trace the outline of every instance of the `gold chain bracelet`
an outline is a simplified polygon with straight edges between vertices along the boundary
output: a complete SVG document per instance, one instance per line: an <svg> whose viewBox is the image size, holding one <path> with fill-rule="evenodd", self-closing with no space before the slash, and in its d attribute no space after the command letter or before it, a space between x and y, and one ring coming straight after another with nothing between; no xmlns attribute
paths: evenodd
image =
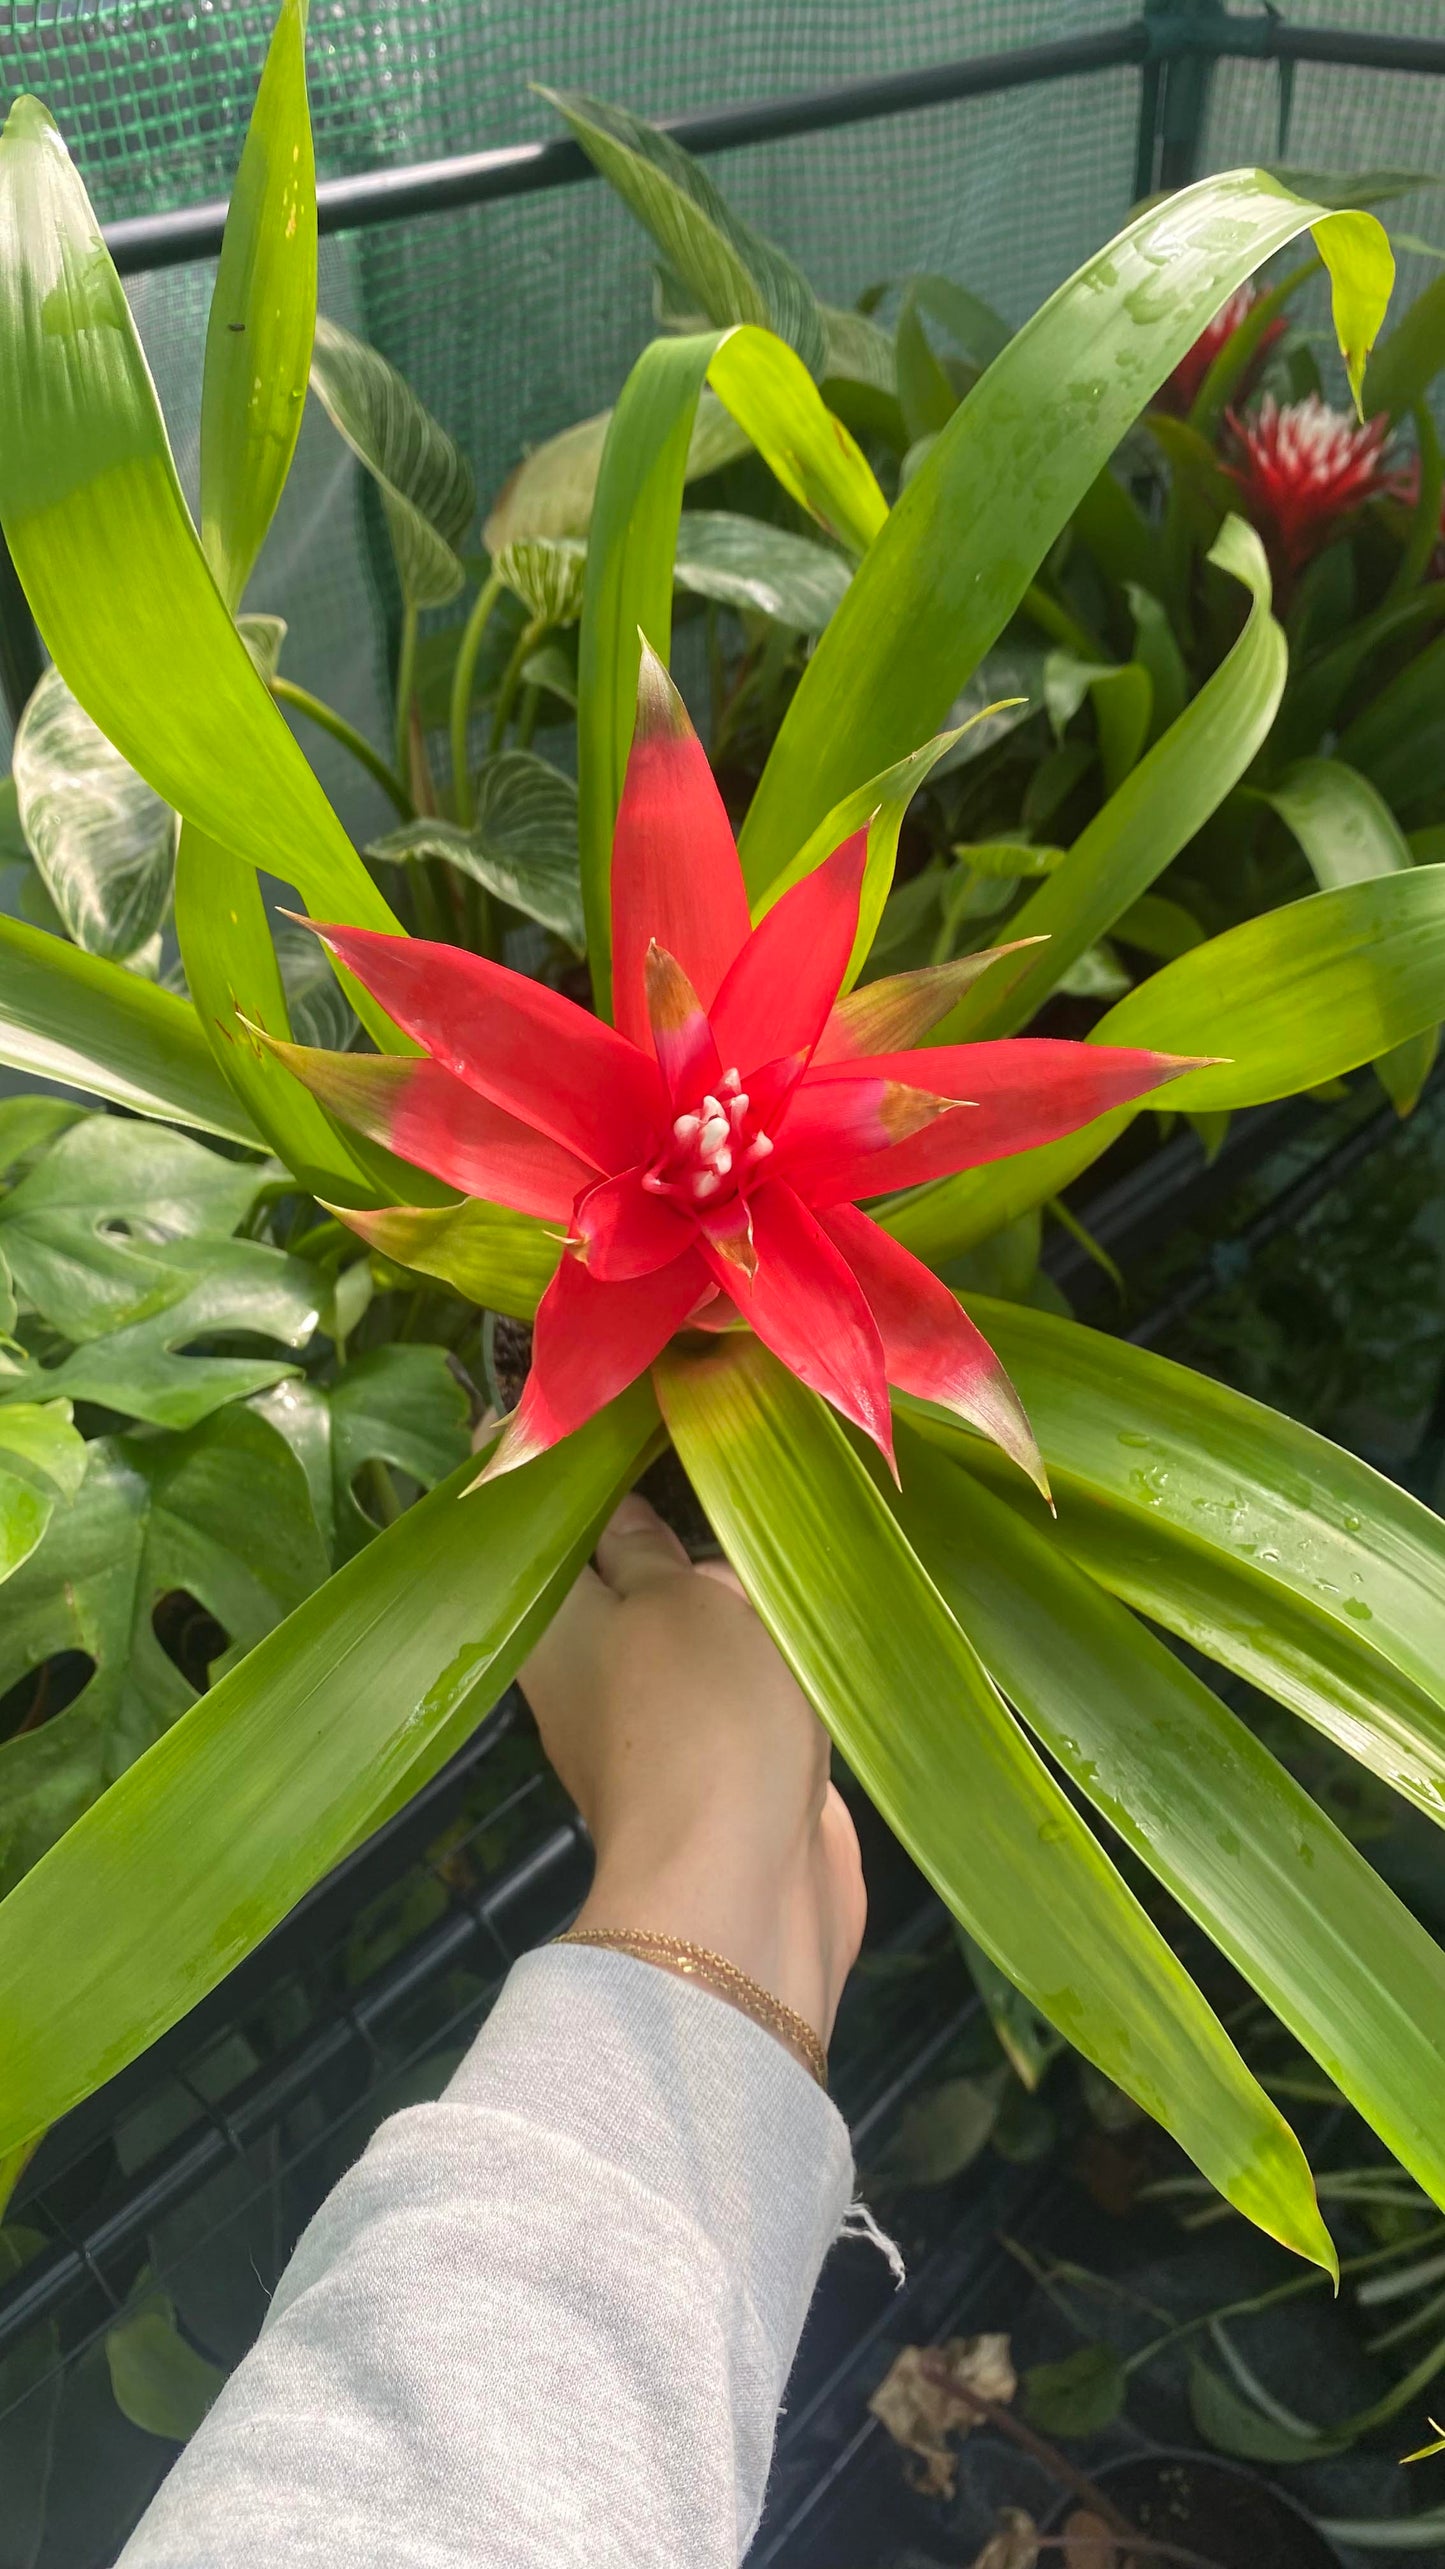
<svg viewBox="0 0 1445 2569"><path fill-rule="evenodd" d="M827 2054L812 2025L724 1957L681 1938L647 1930L603 1929L573 1929L554 1938L555 1943L584 1945L625 1953L701 1982L775 2036L796 2054L822 2088L827 2086Z"/></svg>

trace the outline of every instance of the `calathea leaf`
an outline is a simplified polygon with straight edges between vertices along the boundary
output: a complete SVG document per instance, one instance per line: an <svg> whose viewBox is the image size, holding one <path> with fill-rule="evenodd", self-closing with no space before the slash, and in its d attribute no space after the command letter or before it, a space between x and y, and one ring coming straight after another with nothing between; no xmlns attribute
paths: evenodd
<svg viewBox="0 0 1445 2569"><path fill-rule="evenodd" d="M237 629L258 672L269 685L278 673L281 653L288 630L287 620L275 614L256 612L237 617Z"/></svg>
<svg viewBox="0 0 1445 2569"><path fill-rule="evenodd" d="M17 1404L0 1410L0 1582L10 1577L35 1550L52 1518L56 1504L72 1500L85 1470L86 1447L72 1423L71 1404L63 1400L37 1405Z"/></svg>
<svg viewBox="0 0 1445 2569"><path fill-rule="evenodd" d="M232 1161L167 1128L95 1114L71 1123L42 1160L0 1202L0 1245L24 1302L65 1337L82 1343L177 1301L193 1283L195 1267L177 1256L179 1245L225 1241L252 1208L262 1188L278 1175L274 1165Z"/></svg>
<svg viewBox="0 0 1445 2569"><path fill-rule="evenodd" d="M475 490L470 467L458 448L382 354L324 317L317 317L310 382L336 428L380 488L404 596L414 608L444 604L459 592L465 576L458 552L475 512Z"/></svg>
<svg viewBox="0 0 1445 2569"><path fill-rule="evenodd" d="M682 589L733 607L759 612L809 635L821 631L841 600L851 577L851 566L842 556L807 538L739 513L701 510L681 514L674 567L676 583Z"/></svg>
<svg viewBox="0 0 1445 2569"><path fill-rule="evenodd" d="M57 1510L39 1546L8 1584L0 1642L0 1696L58 1654L82 1652L94 1669L75 1700L46 1720L42 1694L24 1726L0 1745L0 1885L8 1889L117 1775L195 1701L198 1689L164 1645L162 1632L201 1678L209 1639L211 1660L249 1648L327 1576L328 1565L301 1466L285 1440L267 1421L238 1406L177 1438L135 1434L92 1442L74 1503ZM201 1631L177 1640L174 1609L155 1614L162 1599L191 1598L215 1620L224 1638Z"/></svg>
<svg viewBox="0 0 1445 2569"><path fill-rule="evenodd" d="M133 957L162 924L170 903L176 840L175 815L105 737L76 700L57 669L46 669L21 716L12 756L19 817L36 866L69 935L88 952L117 960Z"/></svg>
<svg viewBox="0 0 1445 2569"><path fill-rule="evenodd" d="M493 560L493 572L523 602L534 622L549 626L566 626L576 623L581 612L586 563L586 545L578 536L520 536L497 552Z"/></svg>
<svg viewBox="0 0 1445 2569"><path fill-rule="evenodd" d="M408 824L371 844L367 855L390 863L438 857L471 875L504 902L547 927L580 953L585 946L578 850L577 789L569 777L529 751L507 750L484 762L477 779L475 820L469 829L432 817Z"/></svg>
<svg viewBox="0 0 1445 2569"><path fill-rule="evenodd" d="M582 93L541 89L597 167L652 236L668 268L715 326L752 322L769 328L796 350L815 377L823 373L827 351L822 316L807 280L785 255L734 214L705 171L672 139L635 115Z"/></svg>
<svg viewBox="0 0 1445 2569"><path fill-rule="evenodd" d="M380 1530L372 1514L358 1502L356 1483L366 1464L378 1461L396 1468L427 1489L463 1462L469 1449L468 1403L443 1348L421 1344L393 1344L374 1349L344 1368L328 1387L301 1380L286 1380L253 1404L285 1436L305 1471L314 1512L335 1566L361 1549Z"/></svg>

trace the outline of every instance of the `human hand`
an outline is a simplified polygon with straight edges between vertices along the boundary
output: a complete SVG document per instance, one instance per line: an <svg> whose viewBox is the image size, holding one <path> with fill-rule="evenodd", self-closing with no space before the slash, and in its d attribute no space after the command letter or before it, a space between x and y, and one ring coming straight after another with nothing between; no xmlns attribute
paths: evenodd
<svg viewBox="0 0 1445 2569"><path fill-rule="evenodd" d="M634 1494L622 1501L581 1576L520 1675L547 1753L587 1823L597 1856L593 1887L577 1923L580 1928L644 1929L683 1937L723 1956L800 2014L827 2043L841 1991L861 1943L866 1904L857 1839L849 1812L829 1780L827 1735L727 1565L694 1564L648 1503Z"/></svg>

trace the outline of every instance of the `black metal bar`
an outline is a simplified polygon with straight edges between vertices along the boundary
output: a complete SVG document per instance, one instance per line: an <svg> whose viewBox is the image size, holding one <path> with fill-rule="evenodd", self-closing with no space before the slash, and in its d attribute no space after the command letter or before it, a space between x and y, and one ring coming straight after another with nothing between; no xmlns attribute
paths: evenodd
<svg viewBox="0 0 1445 2569"><path fill-rule="evenodd" d="M1445 75L1445 40L1295 26L1276 20L1176 15L1165 11L1091 35L971 57L698 114L657 120L685 149L704 155L1132 64L1156 75L1160 66L1225 57ZM584 152L569 136L324 180L317 190L320 230L334 233L580 183L596 175ZM211 256L220 248L227 204L220 201L121 220L107 227L106 239L120 273L149 271Z"/></svg>
<svg viewBox="0 0 1445 2569"><path fill-rule="evenodd" d="M1119 66L1143 61L1148 41L1142 22L1050 44L976 56L891 75L853 80L818 90L656 121L688 151L704 155ZM565 136L320 182L317 191L319 228L326 234L542 191L591 179L597 174L577 143ZM213 255L219 250L227 208L220 201L128 219L107 226L106 240L120 273L147 271Z"/></svg>
<svg viewBox="0 0 1445 2569"><path fill-rule="evenodd" d="M0 684L13 726L17 723L43 668L43 658L38 633L4 536L0 530Z"/></svg>

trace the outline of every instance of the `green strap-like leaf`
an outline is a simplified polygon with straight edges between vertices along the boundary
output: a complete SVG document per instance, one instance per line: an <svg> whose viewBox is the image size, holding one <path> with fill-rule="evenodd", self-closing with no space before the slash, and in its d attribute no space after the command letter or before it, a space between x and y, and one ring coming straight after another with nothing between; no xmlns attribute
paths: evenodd
<svg viewBox="0 0 1445 2569"><path fill-rule="evenodd" d="M158 1118L260 1147L260 1136L239 1097L221 1076L191 1004L115 965L85 954L63 939L10 919L0 919L0 1062Z"/></svg>
<svg viewBox="0 0 1445 2569"><path fill-rule="evenodd" d="M243 1018L285 1039L291 1032L280 971L255 869L187 824L182 830L176 870L175 913L178 936L198 1023L209 1041L219 1069L270 1144L308 1189L367 1202L378 1193L355 1141L343 1135L273 1053L249 1032Z"/></svg>
<svg viewBox="0 0 1445 2569"><path fill-rule="evenodd" d="M1434 818L1445 779L1445 636L1441 636L1404 666L1349 725L1339 743L1340 756L1370 778L1393 810L1411 820Z"/></svg>
<svg viewBox="0 0 1445 2569"><path fill-rule="evenodd" d="M1266 798L1295 836L1322 890L1407 871L1413 862L1411 850L1385 802L1365 778L1339 759L1309 758L1294 762L1268 789Z"/></svg>
<svg viewBox="0 0 1445 2569"><path fill-rule="evenodd" d="M763 916L785 892L820 864L847 836L865 826L869 829L866 868L860 902L859 925L843 989L853 988L873 945L893 881L898 842L904 814L937 763L975 726L987 722L990 707L956 730L936 736L884 774L870 779L830 813L756 905L755 918Z"/></svg>
<svg viewBox="0 0 1445 2569"><path fill-rule="evenodd" d="M1290 195L1262 173L1243 171L1208 179L1147 210L1064 284L988 367L912 478L811 660L784 719L742 834L745 869L754 894L768 884L824 813L867 775L891 764L939 727L971 671L1013 615L1044 557L1137 414L1223 301L1261 261L1310 225L1332 274L1337 326L1356 385L1388 295L1393 266L1386 237L1372 216L1325 212Z"/></svg>
<svg viewBox="0 0 1445 2569"><path fill-rule="evenodd" d="M1440 1821L1445 1818L1445 1670L1439 1639L1445 1608L1445 1528L1429 1509L1324 1438L1190 1368L1023 1306L970 1300L970 1307L1003 1358L1026 1406L1050 1471L1059 1506L1059 1540L1106 1588L1297 1711ZM976 1439L965 1448L970 1466L1008 1495ZM947 1443L950 1430L930 1414L926 1432Z"/></svg>
<svg viewBox="0 0 1445 2569"><path fill-rule="evenodd" d="M1363 406L1367 417L1384 412L1397 419L1427 393L1445 362L1445 277L1436 277L1416 296L1372 355L1364 377Z"/></svg>
<svg viewBox="0 0 1445 2569"><path fill-rule="evenodd" d="M866 1790L970 1934L1059 2029L1172 2131L1232 2203L1307 2256L1333 2262L1297 2140L1250 2075L1205 2002L1020 1731L831 1414L750 1338L698 1358L670 1351L656 1369L660 1403L690 1477L748 1593Z"/></svg>
<svg viewBox="0 0 1445 2569"><path fill-rule="evenodd" d="M324 317L317 317L310 382L336 428L380 488L403 594L409 605L417 608L445 604L460 591L466 577L458 553L475 513L475 489L470 467L458 448L381 353Z"/></svg>
<svg viewBox="0 0 1445 2569"><path fill-rule="evenodd" d="M562 1246L556 1229L534 1218L471 1197L452 1210L401 1206L366 1212L331 1208L377 1252L399 1267L435 1277L468 1299L487 1309L529 1321L556 1268Z"/></svg>
<svg viewBox="0 0 1445 2569"><path fill-rule="evenodd" d="M1388 603L1353 625L1341 641L1292 674L1271 742L1272 754L1286 759L1313 751L1337 717L1359 671L1372 653L1390 641L1445 616L1445 583L1430 582L1422 589Z"/></svg>
<svg viewBox="0 0 1445 2569"><path fill-rule="evenodd" d="M1181 956L1118 1002L1098 1023L1087 1040L1215 1059L1171 1083L1167 1103L1191 1112L1250 1106L1318 1086L1421 1034L1445 1018L1445 869L1423 865L1412 872L1319 893L1248 921ZM1124 1129L1135 1110L1125 1108L1054 1144L917 1190L886 1207L886 1226L925 1259L945 1261L1061 1190Z"/></svg>
<svg viewBox="0 0 1445 2569"><path fill-rule="evenodd" d="M1287 665L1285 638L1270 612L1270 573L1258 538L1242 519L1230 518L1210 558L1246 586L1252 603L1243 631L1221 665L1079 837L1064 860L1010 922L1010 932L1049 940L981 983L930 1039L955 1041L1012 1033L1027 1022L1072 962L1096 942L1153 883L1244 773L1269 731L1283 689Z"/></svg>
<svg viewBox="0 0 1445 2569"><path fill-rule="evenodd" d="M765 330L741 326L727 333L655 340L629 374L607 433L591 519L579 658L578 752L581 877L589 962L599 1009L609 1012L611 985L610 869L612 836L636 711L639 630L664 660L669 656L674 563L684 482L703 382L708 380L789 493L845 542L862 551L887 516L887 505L866 461L843 425L828 411L794 351Z"/></svg>
<svg viewBox="0 0 1445 2569"><path fill-rule="evenodd" d="M288 476L302 417L316 319L317 231L314 160L305 78L306 0L282 0L234 183L208 325L201 414L200 506L202 542L223 597L235 613Z"/></svg>
<svg viewBox="0 0 1445 2569"><path fill-rule="evenodd" d="M0 2151L27 2139L135 2056L241 1959L369 1824L378 1806L424 1774L440 1743L455 1746L502 1692L580 1566L655 1430L656 1408L642 1383L520 1476L463 1497L473 1459L310 1597L141 1757L0 1905Z"/></svg>
<svg viewBox="0 0 1445 2569"><path fill-rule="evenodd" d="M1405 871L1415 862L1409 845L1384 801L1368 781L1339 759L1304 759L1289 767L1266 792L1266 798L1296 837L1322 889ZM1432 1027L1379 1057L1375 1065L1378 1077L1401 1114L1413 1109L1438 1050L1439 1030Z"/></svg>
<svg viewBox="0 0 1445 2569"><path fill-rule="evenodd" d="M87 196L50 117L35 99L16 100L0 140L0 520L42 635L74 694L117 749L168 804L222 845L295 884L319 915L395 931L399 925L374 887L238 635L189 518L134 322Z"/></svg>
<svg viewBox="0 0 1445 2569"><path fill-rule="evenodd" d="M539 91L562 116L589 157L653 238L667 267L687 290L700 314L719 328L745 322L766 327L792 346L815 378L824 372L826 345L822 316L808 281L790 259L736 215L698 162L667 135L634 114L581 92L553 90L539 84Z"/></svg>
<svg viewBox="0 0 1445 2569"><path fill-rule="evenodd" d="M904 1429L898 1439L902 1494L893 1504L906 1533L1001 1690L1105 1819L1198 1920L1437 2201L1445 2202L1445 1954L1293 1777L1178 1658L1068 1560L1039 1509L1033 1524L988 1494L967 1470Z"/></svg>
<svg viewBox="0 0 1445 2569"><path fill-rule="evenodd" d="M44 671L24 710L14 738L13 765L19 814L36 867L68 933L86 951L119 962L136 955L164 923L170 905L176 846L175 815L109 742L76 700L57 667Z"/></svg>

